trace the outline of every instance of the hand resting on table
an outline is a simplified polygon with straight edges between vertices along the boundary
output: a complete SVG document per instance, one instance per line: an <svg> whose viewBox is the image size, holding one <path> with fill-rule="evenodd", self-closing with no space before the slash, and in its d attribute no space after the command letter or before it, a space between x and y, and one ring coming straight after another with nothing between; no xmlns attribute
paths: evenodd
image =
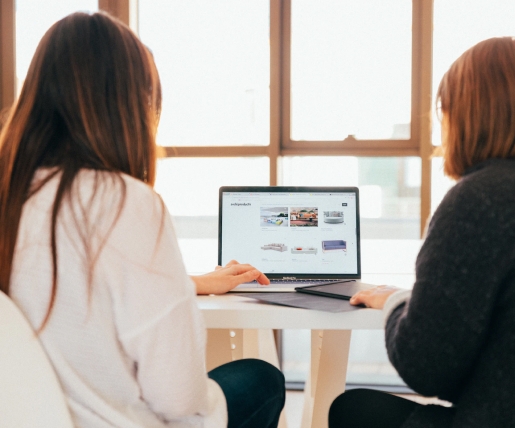
<svg viewBox="0 0 515 428"><path fill-rule="evenodd" d="M389 296L400 289L398 287L385 285L381 285L367 290L360 291L351 297L349 302L353 305L358 305L362 304L369 308L378 309L383 309L385 303Z"/></svg>
<svg viewBox="0 0 515 428"><path fill-rule="evenodd" d="M261 272L249 264L241 264L234 260L232 260L224 266L217 266L214 271L204 275L194 276L190 276L196 285L196 290L198 295L209 294L223 294L234 288L241 283L250 282L255 280L264 285L270 284L269 279Z"/></svg>

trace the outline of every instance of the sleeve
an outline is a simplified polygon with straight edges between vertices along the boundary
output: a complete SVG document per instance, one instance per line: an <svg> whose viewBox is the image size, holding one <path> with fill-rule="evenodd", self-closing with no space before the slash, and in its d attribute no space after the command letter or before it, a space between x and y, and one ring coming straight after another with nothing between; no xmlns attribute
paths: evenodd
<svg viewBox="0 0 515 428"><path fill-rule="evenodd" d="M513 245L515 241L513 215L492 189L483 188L481 184L464 183L460 182L448 193L435 213L426 238L416 261L416 281L409 301L393 308L386 324L386 342L389 358L402 378L412 389L426 396L435 396L452 401L463 387L487 337L489 324L500 288L513 266Z"/></svg>
<svg viewBox="0 0 515 428"><path fill-rule="evenodd" d="M206 336L204 323L196 302L194 285L185 270L174 232L171 219L159 196L144 184L135 187L130 182L126 190L124 207L109 237L104 250L110 254L111 288L115 320L121 346L132 361L142 397L152 410L168 421L212 413L209 396L220 394L209 383L205 369L205 352Z"/></svg>
<svg viewBox="0 0 515 428"><path fill-rule="evenodd" d="M391 314L396 310L398 306L402 305L408 301L411 296L411 290L399 290L389 296L384 305L383 310L383 318L385 326Z"/></svg>

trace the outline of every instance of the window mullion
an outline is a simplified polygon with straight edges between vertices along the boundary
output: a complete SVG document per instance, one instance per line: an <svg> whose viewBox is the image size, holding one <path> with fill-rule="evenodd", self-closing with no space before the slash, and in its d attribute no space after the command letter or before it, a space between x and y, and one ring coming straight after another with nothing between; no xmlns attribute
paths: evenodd
<svg viewBox="0 0 515 428"><path fill-rule="evenodd" d="M8 108L14 103L15 97L16 84L15 69L16 65L15 56L15 0L0 0L0 110Z"/></svg>
<svg viewBox="0 0 515 428"><path fill-rule="evenodd" d="M291 18L291 0L282 0L281 35L281 88L280 92L281 98L281 147L284 148L291 140Z"/></svg>
<svg viewBox="0 0 515 428"><path fill-rule="evenodd" d="M281 66L282 48L282 18L283 12L282 8L283 2L280 0L270 0L270 138L268 152L270 167L269 185L279 185L281 180L279 173L279 163L281 132L282 121L284 117L281 104L281 83L282 70Z"/></svg>
<svg viewBox="0 0 515 428"><path fill-rule="evenodd" d="M413 0L413 7L413 78L416 83L413 88L413 98L414 104L412 122L412 130L415 134L419 143L419 154L421 158L421 218L420 232L422 237L425 231L426 223L431 213L431 159L432 149L431 134L432 90L432 49L433 27L433 0Z"/></svg>
<svg viewBox="0 0 515 428"><path fill-rule="evenodd" d="M107 12L116 17L129 26L134 32L138 33L138 0L98 0L98 6L99 10L103 10Z"/></svg>

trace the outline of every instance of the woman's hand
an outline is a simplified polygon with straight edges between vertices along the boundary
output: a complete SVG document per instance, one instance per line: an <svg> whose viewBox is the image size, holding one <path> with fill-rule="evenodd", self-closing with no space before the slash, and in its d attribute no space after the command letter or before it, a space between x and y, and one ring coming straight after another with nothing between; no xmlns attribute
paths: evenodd
<svg viewBox="0 0 515 428"><path fill-rule="evenodd" d="M249 264L241 264L232 259L225 267L217 266L214 271L204 275L196 276L190 276L196 285L197 294L222 294L228 292L239 284L256 280L263 285L268 285L270 282L264 274Z"/></svg>
<svg viewBox="0 0 515 428"><path fill-rule="evenodd" d="M399 288L397 287L385 285L381 285L367 290L361 291L352 296L349 302L354 305L364 304L367 308L382 309L386 301L390 295L399 290Z"/></svg>

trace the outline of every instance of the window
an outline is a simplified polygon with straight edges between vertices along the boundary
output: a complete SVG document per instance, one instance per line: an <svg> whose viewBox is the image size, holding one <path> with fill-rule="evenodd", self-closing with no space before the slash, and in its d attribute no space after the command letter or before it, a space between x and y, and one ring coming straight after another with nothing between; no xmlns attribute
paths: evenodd
<svg viewBox="0 0 515 428"><path fill-rule="evenodd" d="M223 184L360 186L362 239L419 239L421 227L421 189L429 184L422 181L422 169L431 166L420 157L424 134L429 147L429 122L421 122L423 83L419 74L412 75L423 64L419 56L422 27L418 22L422 11L417 2L368 0L364 2L289 0L216 1L139 0L139 35L152 51L161 76L163 88L163 109L158 139L169 157L160 161L156 186L173 215L181 247L186 252L195 247L196 260L185 260L190 273L205 269L205 259L216 263L217 213L217 188ZM351 382L394 384L402 383L388 363L380 331L354 332L348 377ZM309 357L309 346L299 353L290 344L309 341L308 332L284 331L284 368L288 381L304 381ZM206 245L198 246L198 238L209 238ZM430 94L430 84L427 80L425 91Z"/></svg>
<svg viewBox="0 0 515 428"><path fill-rule="evenodd" d="M380 158L349 156L287 156L282 159L283 184L293 186L358 186L360 190L361 239L418 239L419 235L420 213L420 159L413 157L388 157Z"/></svg>
<svg viewBox="0 0 515 428"><path fill-rule="evenodd" d="M291 5L291 139L296 140L319 141L344 140L349 134L359 139L409 139L411 117L411 37L412 15L411 5L403 0L388 1L374 0L363 2L344 2L337 0L314 2L307 0L295 0Z"/></svg>
<svg viewBox="0 0 515 428"><path fill-rule="evenodd" d="M178 239L218 239L218 188L223 185L252 185L263 186L268 185L269 172L267 159L260 157L250 158L168 158L160 160L158 165L155 189L159 192L172 215L175 223ZM216 266L217 261L215 249L210 266Z"/></svg>
<svg viewBox="0 0 515 428"><path fill-rule="evenodd" d="M40 2L32 0L16 0L15 4L16 8L16 73L17 87L16 92L19 93L36 47L43 35L54 22L73 12L80 11L94 11L98 9L98 2L95 0L55 0Z"/></svg>
<svg viewBox="0 0 515 428"><path fill-rule="evenodd" d="M514 36L513 24L515 17L515 2L508 0L436 0L434 6L434 22L433 43L434 47L433 62L433 99L436 93L440 81L446 71L458 56L473 45L483 40L493 37ZM435 119L435 125L433 129L433 143L438 146L440 142L440 132L439 121Z"/></svg>
<svg viewBox="0 0 515 428"><path fill-rule="evenodd" d="M173 1L139 0L139 31L141 39L152 49L163 84L163 106L158 141L162 146L232 146L269 145L270 89L269 5L266 1L256 0L242 2L238 0L210 1Z"/></svg>

